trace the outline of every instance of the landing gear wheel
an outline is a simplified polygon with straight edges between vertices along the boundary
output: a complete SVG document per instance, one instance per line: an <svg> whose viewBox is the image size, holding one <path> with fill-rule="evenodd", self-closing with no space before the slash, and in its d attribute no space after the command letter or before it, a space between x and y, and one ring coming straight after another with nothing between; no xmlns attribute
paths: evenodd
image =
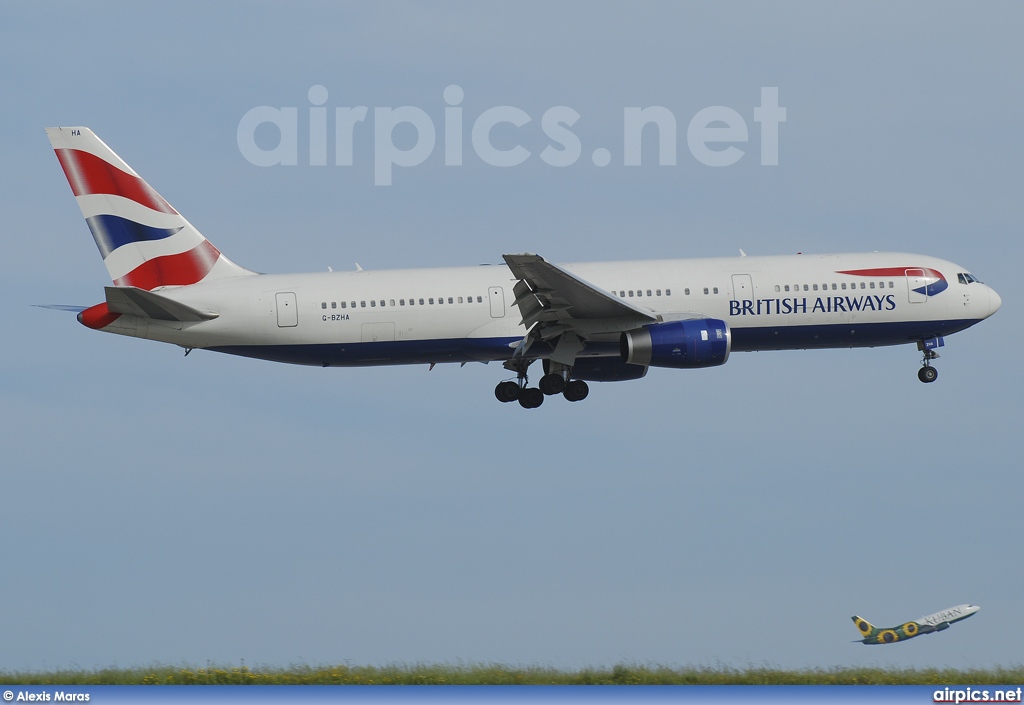
<svg viewBox="0 0 1024 705"><path fill-rule="evenodd" d="M511 402L517 400L520 395L520 386L515 382L509 381L505 381L498 384L495 388L495 395L498 401L505 403Z"/></svg>
<svg viewBox="0 0 1024 705"><path fill-rule="evenodd" d="M567 384L563 393L564 397L571 402L581 401L587 397L589 393L589 387L585 381L576 379L578 380L570 380Z"/></svg>
<svg viewBox="0 0 1024 705"><path fill-rule="evenodd" d="M918 376L921 382L926 383L934 382L938 378L938 373L937 369L929 365L921 368L918 373Z"/></svg>
<svg viewBox="0 0 1024 705"><path fill-rule="evenodd" d="M561 374L551 373L543 376L540 380L538 386L542 393L546 395L553 395L561 393L566 389L566 382L564 378Z"/></svg>
<svg viewBox="0 0 1024 705"><path fill-rule="evenodd" d="M524 388L520 390L518 401L523 408L530 409L540 407L544 400L544 395L539 388Z"/></svg>

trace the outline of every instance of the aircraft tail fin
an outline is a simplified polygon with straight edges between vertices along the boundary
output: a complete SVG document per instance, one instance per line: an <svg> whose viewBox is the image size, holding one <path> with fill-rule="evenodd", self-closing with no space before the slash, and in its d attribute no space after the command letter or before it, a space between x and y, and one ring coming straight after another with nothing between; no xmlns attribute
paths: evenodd
<svg viewBox="0 0 1024 705"><path fill-rule="evenodd" d="M87 127L54 127L45 129L115 286L134 286L148 291L162 287L187 285L214 279L254 274L226 257Z"/></svg>
<svg viewBox="0 0 1024 705"><path fill-rule="evenodd" d="M858 616L853 616L852 619L861 635L865 639L877 636L882 631L866 620Z"/></svg>

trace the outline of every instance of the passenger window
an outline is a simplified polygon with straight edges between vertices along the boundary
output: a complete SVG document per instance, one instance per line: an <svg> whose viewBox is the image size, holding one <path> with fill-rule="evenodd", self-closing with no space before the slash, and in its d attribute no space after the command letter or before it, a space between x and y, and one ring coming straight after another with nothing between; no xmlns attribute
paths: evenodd
<svg viewBox="0 0 1024 705"><path fill-rule="evenodd" d="M333 302L332 300L331 305L332 310L337 308L337 302Z"/></svg>
<svg viewBox="0 0 1024 705"><path fill-rule="evenodd" d="M775 292L780 292L781 290L781 289L780 285L775 285L774 288Z"/></svg>
<svg viewBox="0 0 1024 705"><path fill-rule="evenodd" d="M392 307L396 306L395 305L395 300L391 299L389 302L389 305Z"/></svg>
<svg viewBox="0 0 1024 705"><path fill-rule="evenodd" d="M875 282L873 281L869 283L869 288L871 289L875 289Z"/></svg>
<svg viewBox="0 0 1024 705"><path fill-rule="evenodd" d="M399 302L400 306L405 306L405 299L403 298L404 299L400 299Z"/></svg>
<svg viewBox="0 0 1024 705"><path fill-rule="evenodd" d="M434 304L434 300L433 298L429 298L428 301L430 305L432 305Z"/></svg>
<svg viewBox="0 0 1024 705"><path fill-rule="evenodd" d="M418 300L418 304L422 306L423 304L424 306L424 300L425 299L421 298ZM431 299L431 303L433 303L432 301Z"/></svg>
<svg viewBox="0 0 1024 705"><path fill-rule="evenodd" d="M863 282L860 283L860 288L863 289L867 288L866 287L866 284Z"/></svg>
<svg viewBox="0 0 1024 705"><path fill-rule="evenodd" d="M451 304L453 303L453 297L448 297L448 303Z"/></svg>
<svg viewBox="0 0 1024 705"><path fill-rule="evenodd" d="M665 291L665 295L667 296L671 296L671 289L666 289ZM688 289L687 291L687 295L689 293Z"/></svg>
<svg viewBox="0 0 1024 705"><path fill-rule="evenodd" d="M652 296L652 291L647 289L646 294L648 297Z"/></svg>
<svg viewBox="0 0 1024 705"><path fill-rule="evenodd" d="M360 307L364 308L366 307L366 303L364 299L363 301L360 301Z"/></svg>
<svg viewBox="0 0 1024 705"><path fill-rule="evenodd" d="M343 309L347 308L347 302L343 301L341 303L341 308Z"/></svg>
<svg viewBox="0 0 1024 705"><path fill-rule="evenodd" d="M370 306L373 307L377 306L376 305L376 301L375 300L371 300L370 302Z"/></svg>
<svg viewBox="0 0 1024 705"><path fill-rule="evenodd" d="M831 286L832 290L837 290L837 285L836 283L832 283Z"/></svg>
<svg viewBox="0 0 1024 705"><path fill-rule="evenodd" d="M718 287L714 287L713 289L713 293L716 294L720 293L719 292L719 288Z"/></svg>
<svg viewBox="0 0 1024 705"><path fill-rule="evenodd" d="M812 288L815 292L816 291L818 290L818 286L817 284L813 284Z"/></svg>
<svg viewBox="0 0 1024 705"><path fill-rule="evenodd" d="M380 300L380 307L384 307L385 306L385 302L384 300Z"/></svg>
<svg viewBox="0 0 1024 705"><path fill-rule="evenodd" d="M706 296L709 292L709 289L706 287L703 288L703 292Z"/></svg>
<svg viewBox="0 0 1024 705"><path fill-rule="evenodd" d="M809 286L805 284L803 286L803 290L805 291L809 291Z"/></svg>
<svg viewBox="0 0 1024 705"><path fill-rule="evenodd" d="M634 293L633 290L629 290L628 292L628 296L631 297L633 297Z"/></svg>
<svg viewBox="0 0 1024 705"><path fill-rule="evenodd" d="M463 303L463 297L459 296L461 297L458 297L458 303L461 304Z"/></svg>
<svg viewBox="0 0 1024 705"><path fill-rule="evenodd" d="M847 286L845 282L844 282L842 283L841 284L841 288L842 290L846 290Z"/></svg>
<svg viewBox="0 0 1024 705"><path fill-rule="evenodd" d="M784 291L787 292L791 291L790 290L790 285L785 285L784 287Z"/></svg>
<svg viewBox="0 0 1024 705"><path fill-rule="evenodd" d="M636 293L637 297L642 297L643 295L643 291L638 289Z"/></svg>
<svg viewBox="0 0 1024 705"><path fill-rule="evenodd" d="M894 284L893 281L890 280L888 283L888 287L890 288L894 288Z"/></svg>
<svg viewBox="0 0 1024 705"><path fill-rule="evenodd" d="M326 309L327 308L327 304L326 302L322 302L322 309Z"/></svg>

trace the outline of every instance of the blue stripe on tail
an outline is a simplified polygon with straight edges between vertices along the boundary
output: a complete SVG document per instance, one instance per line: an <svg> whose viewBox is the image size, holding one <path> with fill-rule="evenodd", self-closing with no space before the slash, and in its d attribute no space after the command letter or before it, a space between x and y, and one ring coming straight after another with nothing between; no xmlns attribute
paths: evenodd
<svg viewBox="0 0 1024 705"><path fill-rule="evenodd" d="M167 229L158 228L147 226L119 216L107 214L103 214L85 218L104 260L113 251L126 244L135 242L160 240L171 236L180 231L182 227Z"/></svg>

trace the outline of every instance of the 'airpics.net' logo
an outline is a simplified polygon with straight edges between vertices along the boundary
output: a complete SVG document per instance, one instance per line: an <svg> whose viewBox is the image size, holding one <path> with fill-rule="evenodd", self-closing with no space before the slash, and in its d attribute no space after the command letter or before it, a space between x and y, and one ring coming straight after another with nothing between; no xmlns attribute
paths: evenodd
<svg viewBox="0 0 1024 705"><path fill-rule="evenodd" d="M534 118L522 109L508 105L491 107L474 116L463 115L464 90L458 85L448 85L443 92L443 124L441 129L445 167L463 166L464 124L469 128L471 149L480 162L497 167L514 167L534 156L520 141ZM431 115L420 107L376 107L372 110L372 136L375 185L391 186L394 167L410 168L424 163L434 151L439 134ZM241 117L236 136L239 149L246 161L258 166L299 165L299 107L253 107ZM328 90L320 84L308 89L308 131L308 166L327 166L329 134L333 134L335 166L353 166L357 140L371 128L366 124L370 110L367 106L333 108L333 130L329 130ZM686 127L686 142L692 156L701 164L714 167L732 166L746 154L741 147L749 141L749 124L741 113L727 106L710 106L696 112ZM623 107L622 166L641 166L642 140L646 125L655 126L659 166L676 166L677 121L674 114L663 106ZM580 137L571 129L582 116L574 108L562 105L548 108L540 118L540 128L548 143L539 153L540 160L551 167L573 166L585 151ZM760 165L773 167L779 163L779 124L786 121L787 109L778 105L778 87L761 87L760 105L752 108L752 120L759 125ZM599 145L589 153L593 164L602 168L613 163L613 150ZM416 135L410 146L410 132Z"/></svg>

